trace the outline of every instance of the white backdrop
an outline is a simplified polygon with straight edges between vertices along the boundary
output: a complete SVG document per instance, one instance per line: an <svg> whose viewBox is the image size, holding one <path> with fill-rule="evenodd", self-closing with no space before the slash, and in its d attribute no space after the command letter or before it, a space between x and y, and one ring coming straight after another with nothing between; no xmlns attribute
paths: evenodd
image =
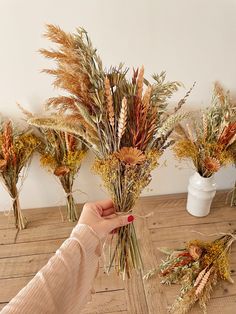
<svg viewBox="0 0 236 314"><path fill-rule="evenodd" d="M0 112L5 115L20 119L20 115L14 103L19 102L33 112L39 112L45 99L58 93L51 86L51 78L39 71L50 64L40 56L37 50L43 47L50 47L49 43L42 35L45 23L54 23L59 25L67 31L72 31L80 25L87 29L94 44L98 49L106 67L123 62L130 67L144 64L148 75L166 69L169 80L181 80L188 89L195 80L198 84L189 99L188 106L190 110L209 104L213 80L219 80L236 95L236 67L235 63L236 49L236 0L180 0L176 1L166 0L119 0L65 0L0 0L0 36L1 40L0 51ZM51 175L45 170L40 168L37 157L35 157L21 193L21 202L23 208L48 206L63 203L63 195L59 186ZM169 150L162 158L162 166L153 172L153 180L149 187L144 191L144 195L175 193L186 191L189 176L193 171L190 165L178 164ZM89 172L93 156L89 156L84 163L75 186L86 194L77 193L77 197L81 202L103 198L105 194L101 188L99 179ZM236 177L235 168L224 168L217 175L218 189L231 187ZM8 196L4 189L0 188L0 210L8 209L10 203ZM178 96L185 93L184 88ZM167 158L167 167L163 164Z"/></svg>

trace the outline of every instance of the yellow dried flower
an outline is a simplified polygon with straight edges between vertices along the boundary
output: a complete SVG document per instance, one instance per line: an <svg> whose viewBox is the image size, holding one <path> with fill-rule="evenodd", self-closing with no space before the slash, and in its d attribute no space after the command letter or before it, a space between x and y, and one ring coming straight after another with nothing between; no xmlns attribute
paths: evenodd
<svg viewBox="0 0 236 314"><path fill-rule="evenodd" d="M46 153L47 154L42 155L40 159L41 165L45 167L55 168L56 164L56 162L55 158L51 155Z"/></svg>
<svg viewBox="0 0 236 314"><path fill-rule="evenodd" d="M163 152L161 152L156 149L153 149L149 151L144 155L146 156L146 160L150 162L150 171L154 170L158 165L158 159L161 157L162 153Z"/></svg>
<svg viewBox="0 0 236 314"><path fill-rule="evenodd" d="M5 169L7 162L3 159L1 159L0 162L0 171L4 169Z"/></svg>
<svg viewBox="0 0 236 314"><path fill-rule="evenodd" d="M183 139L183 140L178 141L173 147L174 152L177 158L183 159L187 158L191 158L192 160L196 160L198 153L197 147L194 144L191 140L187 139Z"/></svg>
<svg viewBox="0 0 236 314"><path fill-rule="evenodd" d="M64 156L63 163L72 169L74 169L78 168L81 164L81 162L84 157L86 153L86 151L80 150L76 151L70 151Z"/></svg>

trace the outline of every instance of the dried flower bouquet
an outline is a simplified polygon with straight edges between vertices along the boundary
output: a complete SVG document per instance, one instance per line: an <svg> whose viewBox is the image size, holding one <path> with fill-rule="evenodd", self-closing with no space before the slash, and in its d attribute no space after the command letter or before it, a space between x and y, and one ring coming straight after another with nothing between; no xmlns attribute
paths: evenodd
<svg viewBox="0 0 236 314"><path fill-rule="evenodd" d="M49 130L42 130L41 132L43 144L40 149L41 159L41 164L46 167L50 169L53 173L59 180L64 190L66 195L67 211L67 219L73 222L78 220L79 216L78 210L73 195L73 187L75 179L81 166L82 159L83 159L86 153L87 149L83 143L77 138L72 134L65 132L48 129Z"/></svg>
<svg viewBox="0 0 236 314"><path fill-rule="evenodd" d="M235 162L236 134L236 108L230 98L229 92L225 92L218 84L215 84L211 106L204 110L198 118L193 120L192 127L188 123L185 127L180 124L175 128L175 136L176 142L173 148L175 155L180 159L191 159L198 173L203 177L210 177L223 166Z"/></svg>
<svg viewBox="0 0 236 314"><path fill-rule="evenodd" d="M27 220L23 215L21 211L19 200L19 191L17 185L20 177L22 185L25 175L25 171L29 165L31 160L32 155L36 148L38 147L39 143L38 139L34 136L30 130L28 129L21 130L14 127L11 121L2 121L0 125L0 176L4 185L12 199L12 206L15 219L15 227L21 230L26 227Z"/></svg>
<svg viewBox="0 0 236 314"><path fill-rule="evenodd" d="M80 169L82 160L85 156L88 149L77 137L70 133L51 129L37 128L37 132L35 132L40 142L40 144L37 149L41 157L40 160L42 166L48 168L58 179L66 195L67 217L68 220L73 222L78 220L79 215L73 194L74 192L73 188L75 179ZM34 117L34 115L19 105L18 105L23 114L29 119Z"/></svg>
<svg viewBox="0 0 236 314"><path fill-rule="evenodd" d="M233 281L230 275L230 269L229 260L231 247L236 238L236 230L231 233L222 234L217 240L207 242L198 240L193 240L188 243L185 248L177 249L170 249L164 248L159 250L167 254L167 258L161 262L160 266L146 274L144 278L148 279L157 274L159 274L162 283L168 285L177 283L181 285L180 294L174 302L169 311L169 313L182 314L188 313L195 303L198 303L204 313L207 313L207 303L209 300L214 287L222 280L226 280L233 284Z"/></svg>
<svg viewBox="0 0 236 314"><path fill-rule="evenodd" d="M33 118L28 122L43 128L73 133L84 142L87 147L97 156L92 169L101 176L107 189L110 193L118 214L132 211L136 201L144 187L148 185L151 179L150 173L158 164L158 160L165 149L171 145L172 141L168 139L174 127L186 114L178 112L185 102L189 92L186 95L170 113L167 112L167 101L178 88L180 84L176 82L166 82L164 71L159 75L153 75L153 83L148 82L144 77L144 69L134 70L131 81L127 77L127 70L122 67L111 67L108 71L104 70L102 63L85 30L79 28L76 34L67 34L58 27L52 25L48 25L46 37L58 45L58 50L40 50L43 55L56 61L57 67L53 70L44 71L55 76L54 85L67 91L67 95L52 98L48 100L48 106L63 115L49 118ZM114 261L119 274L130 276L132 269L141 270L142 262L135 231L134 224L119 229L117 235L112 235L115 239L114 250L111 252L109 270Z"/></svg>

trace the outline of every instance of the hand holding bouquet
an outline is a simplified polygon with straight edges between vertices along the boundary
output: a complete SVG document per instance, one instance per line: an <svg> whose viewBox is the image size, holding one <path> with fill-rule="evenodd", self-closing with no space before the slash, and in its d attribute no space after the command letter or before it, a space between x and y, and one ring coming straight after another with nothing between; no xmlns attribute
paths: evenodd
<svg viewBox="0 0 236 314"><path fill-rule="evenodd" d="M151 179L150 173L158 164L158 160L166 148L174 142L168 139L173 129L180 120L184 118L185 114L179 111L188 96L190 91L186 95L171 112L167 110L168 100L181 84L177 82L166 82L165 73L153 75L153 83L144 78L144 67L134 70L131 81L127 77L128 70L121 65L104 71L102 63L85 30L79 28L76 34L67 34L58 27L49 24L46 35L49 39L58 45L58 50L41 50L43 55L56 61L57 67L52 70L44 70L56 77L54 85L67 91L67 96L54 97L48 100L48 106L61 114L53 117L42 117L30 119L29 123L47 129L52 129L75 134L87 147L93 151L96 157L93 170L101 176L107 189L111 195L118 215L130 212L134 209L135 202L144 188L148 185ZM111 249L109 270L114 261L119 274L130 276L132 269L141 270L142 262L134 226L131 224L118 230L113 250Z"/></svg>

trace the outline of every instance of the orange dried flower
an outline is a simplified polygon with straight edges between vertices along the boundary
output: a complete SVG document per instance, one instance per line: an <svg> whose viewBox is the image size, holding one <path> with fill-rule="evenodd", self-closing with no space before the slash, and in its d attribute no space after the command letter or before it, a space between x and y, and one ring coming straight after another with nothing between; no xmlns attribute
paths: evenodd
<svg viewBox="0 0 236 314"><path fill-rule="evenodd" d="M217 172L220 168L220 164L219 160L213 157L207 157L204 161L205 168L209 171L212 172Z"/></svg>
<svg viewBox="0 0 236 314"><path fill-rule="evenodd" d="M60 166L56 168L54 172L54 175L58 176L62 176L68 174L70 171L69 167L65 166Z"/></svg>
<svg viewBox="0 0 236 314"><path fill-rule="evenodd" d="M133 165L141 164L141 163L145 161L146 158L142 151L136 148L130 147L124 147L119 150L119 151L115 153L115 155L118 159L126 164Z"/></svg>
<svg viewBox="0 0 236 314"><path fill-rule="evenodd" d="M198 260L200 257L202 253L202 249L198 246L194 245L190 245L189 248L189 253L192 257L194 260Z"/></svg>

